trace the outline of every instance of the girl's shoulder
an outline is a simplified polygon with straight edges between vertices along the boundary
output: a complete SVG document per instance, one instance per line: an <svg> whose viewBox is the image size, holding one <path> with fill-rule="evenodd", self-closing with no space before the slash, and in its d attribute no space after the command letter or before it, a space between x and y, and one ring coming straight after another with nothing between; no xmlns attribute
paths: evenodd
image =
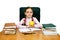
<svg viewBox="0 0 60 40"><path fill-rule="evenodd" d="M20 19L23 20L25 20L25 18Z"/></svg>
<svg viewBox="0 0 60 40"><path fill-rule="evenodd" d="M24 19L26 18L21 18Z"/></svg>

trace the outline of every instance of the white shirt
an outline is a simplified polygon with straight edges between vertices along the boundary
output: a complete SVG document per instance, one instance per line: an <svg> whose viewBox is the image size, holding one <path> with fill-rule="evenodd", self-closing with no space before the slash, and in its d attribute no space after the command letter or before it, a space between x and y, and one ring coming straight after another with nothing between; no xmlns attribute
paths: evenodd
<svg viewBox="0 0 60 40"><path fill-rule="evenodd" d="M34 27L42 27L42 26L39 22L35 17L33 17L33 21L37 24L34 24ZM18 26L18 28L26 27L27 26L22 25L24 22L25 18L23 18L19 23L17 26ZM26 18L26 25L28 25L27 27L30 27L29 26L29 22L32 21L32 18Z"/></svg>

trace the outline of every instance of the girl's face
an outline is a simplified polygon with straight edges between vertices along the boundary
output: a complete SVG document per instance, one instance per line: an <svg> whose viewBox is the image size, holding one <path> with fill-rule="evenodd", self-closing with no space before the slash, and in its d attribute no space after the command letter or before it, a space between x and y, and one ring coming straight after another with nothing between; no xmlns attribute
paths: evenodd
<svg viewBox="0 0 60 40"><path fill-rule="evenodd" d="M33 12L31 8L29 8L25 10L27 11L25 13L26 17L30 18L31 16L32 18Z"/></svg>

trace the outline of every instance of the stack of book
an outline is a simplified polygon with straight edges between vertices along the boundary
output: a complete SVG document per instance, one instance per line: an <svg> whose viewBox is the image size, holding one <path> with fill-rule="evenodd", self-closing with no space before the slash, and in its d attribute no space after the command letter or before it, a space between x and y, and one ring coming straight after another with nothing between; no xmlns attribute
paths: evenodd
<svg viewBox="0 0 60 40"><path fill-rule="evenodd" d="M4 29L4 34L16 34L16 25L13 23L6 23L4 28L3 31Z"/></svg>
<svg viewBox="0 0 60 40"><path fill-rule="evenodd" d="M50 23L51 24L43 24L43 30L42 30L44 35L57 35L56 26L54 24Z"/></svg>

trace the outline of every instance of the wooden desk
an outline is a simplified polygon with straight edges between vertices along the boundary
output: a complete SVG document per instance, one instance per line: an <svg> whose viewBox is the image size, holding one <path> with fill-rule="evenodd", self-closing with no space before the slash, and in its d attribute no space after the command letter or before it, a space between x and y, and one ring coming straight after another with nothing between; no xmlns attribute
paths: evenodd
<svg viewBox="0 0 60 40"><path fill-rule="evenodd" d="M0 33L0 40L60 40L60 36L59 35L49 36L43 34L42 31L37 32L34 34L24 34L20 33L17 29L17 33L13 35L7 35L3 34L3 32Z"/></svg>
<svg viewBox="0 0 60 40"><path fill-rule="evenodd" d="M12 35L6 35L2 32L4 31L0 32L0 40L60 40L60 36L58 35L48 36L43 34L42 31L38 31L34 34L26 34L28 35L20 33L18 29L17 30L16 34Z"/></svg>

